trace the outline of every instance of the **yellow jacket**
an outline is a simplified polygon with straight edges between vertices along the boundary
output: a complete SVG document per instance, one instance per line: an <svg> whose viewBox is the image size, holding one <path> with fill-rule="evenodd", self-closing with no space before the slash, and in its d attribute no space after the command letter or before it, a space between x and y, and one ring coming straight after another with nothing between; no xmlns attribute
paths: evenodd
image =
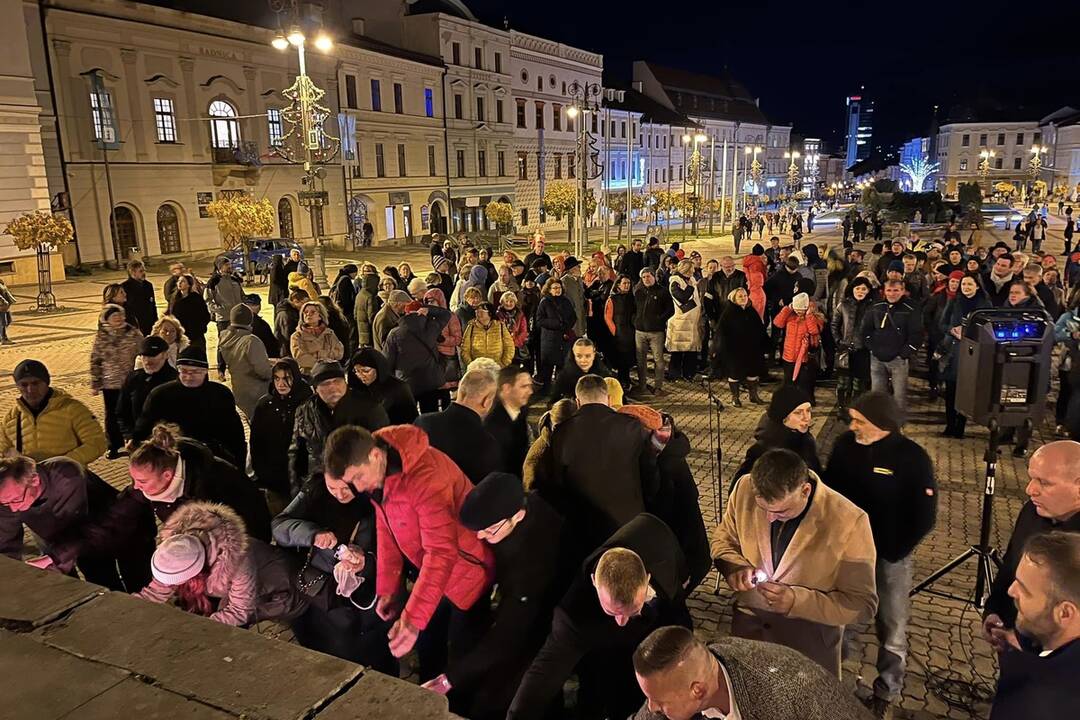
<svg viewBox="0 0 1080 720"><path fill-rule="evenodd" d="M466 366L473 360L480 357L490 358L498 363L500 367L506 367L513 362L516 349L511 335L505 324L496 320L492 320L488 327L484 328L474 320L468 323L464 332L461 347L462 360Z"/></svg>
<svg viewBox="0 0 1080 720"><path fill-rule="evenodd" d="M316 301L320 295L319 289L310 278L297 272L291 272L288 276L288 287L290 291L293 289L301 289L308 293L309 301Z"/></svg>
<svg viewBox="0 0 1080 720"><path fill-rule="evenodd" d="M103 429L87 406L60 389L52 388L52 393L42 411L35 416L21 399L16 399L5 415L0 426L0 454L14 449L38 461L58 456L65 456L85 466L103 455L107 444Z"/></svg>
<svg viewBox="0 0 1080 720"><path fill-rule="evenodd" d="M874 616L877 606L875 573L876 551L867 514L844 497L818 479L809 511L801 521L777 567L772 564L770 525L765 513L756 503L756 493L750 475L745 475L736 482L725 508L722 523L712 531L711 555L723 576L741 567L763 569L771 580L791 586L796 597L787 617L832 626L840 626L867 621ZM763 595L756 590L736 593L736 602L743 608L770 612Z"/></svg>

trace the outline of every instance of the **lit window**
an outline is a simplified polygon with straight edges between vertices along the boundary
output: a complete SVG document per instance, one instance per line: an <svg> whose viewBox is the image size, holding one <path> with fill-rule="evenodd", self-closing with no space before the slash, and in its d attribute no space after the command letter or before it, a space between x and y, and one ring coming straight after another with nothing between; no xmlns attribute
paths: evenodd
<svg viewBox="0 0 1080 720"><path fill-rule="evenodd" d="M165 143L175 143L177 139L173 100L166 98L154 98L155 123L158 142Z"/></svg>
<svg viewBox="0 0 1080 720"><path fill-rule="evenodd" d="M278 146L282 143L283 135L283 126L281 110L276 108L270 108L267 112L269 136L270 146Z"/></svg>
<svg viewBox="0 0 1080 720"><path fill-rule="evenodd" d="M219 100L211 103L208 112L211 119L212 143L214 148L238 148L240 141L240 131L235 108L227 102Z"/></svg>
<svg viewBox="0 0 1080 720"><path fill-rule="evenodd" d="M425 88L424 94L425 98L425 113L427 117L434 117L433 89L429 88Z"/></svg>
<svg viewBox="0 0 1080 720"><path fill-rule="evenodd" d="M96 141L116 142L116 138L112 137L112 102L111 95L107 90L100 93L91 92L90 97L94 137Z"/></svg>

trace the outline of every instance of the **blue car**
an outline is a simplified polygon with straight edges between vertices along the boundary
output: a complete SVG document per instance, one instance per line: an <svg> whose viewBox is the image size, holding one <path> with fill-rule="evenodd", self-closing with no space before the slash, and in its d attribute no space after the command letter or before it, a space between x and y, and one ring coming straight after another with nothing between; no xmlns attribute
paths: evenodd
<svg viewBox="0 0 1080 720"><path fill-rule="evenodd" d="M287 260L292 250L297 250L300 254L301 260L305 256L299 244L291 240L285 239L255 238L250 241L250 250L245 258L245 253L239 249L234 249L226 252L222 255L230 260L234 271L246 274L263 274L269 271L271 259L274 255L280 255ZM247 264L249 259L253 266L248 271Z"/></svg>

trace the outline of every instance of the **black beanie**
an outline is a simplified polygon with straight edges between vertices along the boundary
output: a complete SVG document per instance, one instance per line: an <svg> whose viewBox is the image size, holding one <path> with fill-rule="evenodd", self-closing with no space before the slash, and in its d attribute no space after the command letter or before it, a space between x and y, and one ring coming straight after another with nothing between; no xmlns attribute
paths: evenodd
<svg viewBox="0 0 1080 720"><path fill-rule="evenodd" d="M758 256L763 256L765 253L765 249L760 243L756 243L752 249L752 254Z"/></svg>
<svg viewBox="0 0 1080 720"><path fill-rule="evenodd" d="M768 407L767 414L770 419L782 423L789 414L802 404L811 402L811 397L803 390L794 384L784 384L777 390L773 394Z"/></svg>
<svg viewBox="0 0 1080 720"><path fill-rule="evenodd" d="M460 522L467 528L473 531L483 530L511 517L525 506L525 494L522 481L519 477L508 473L492 472L485 477L466 497L460 508Z"/></svg>
<svg viewBox="0 0 1080 720"><path fill-rule="evenodd" d="M894 433L900 430L904 423L904 413L892 395L878 391L870 391L855 398L850 407L882 430Z"/></svg>
<svg viewBox="0 0 1080 720"><path fill-rule="evenodd" d="M850 409L859 412L871 423L883 431L894 432L899 431L904 422L903 413L892 395L879 391L870 391L856 398L850 405Z"/></svg>
<svg viewBox="0 0 1080 720"><path fill-rule="evenodd" d="M46 366L40 361L33 359L25 359L18 363L13 372L13 378L16 383L27 377L37 378L48 385L51 381L50 374Z"/></svg>

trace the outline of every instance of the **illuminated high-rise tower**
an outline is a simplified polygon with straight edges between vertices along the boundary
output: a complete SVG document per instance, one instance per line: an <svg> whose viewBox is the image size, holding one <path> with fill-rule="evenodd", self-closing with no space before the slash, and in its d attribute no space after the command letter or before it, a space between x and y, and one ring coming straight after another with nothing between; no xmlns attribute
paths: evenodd
<svg viewBox="0 0 1080 720"><path fill-rule="evenodd" d="M849 167L855 163L870 157L873 119L873 101L861 94L862 87L859 94L846 97L845 144L845 167Z"/></svg>

